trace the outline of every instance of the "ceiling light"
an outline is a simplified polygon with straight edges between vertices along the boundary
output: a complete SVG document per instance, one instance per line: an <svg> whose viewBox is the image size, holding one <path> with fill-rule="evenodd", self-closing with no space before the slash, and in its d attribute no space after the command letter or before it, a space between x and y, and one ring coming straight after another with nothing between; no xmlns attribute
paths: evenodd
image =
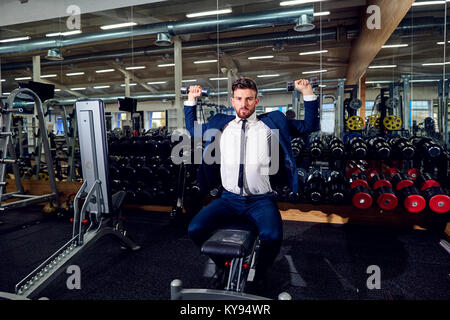
<svg viewBox="0 0 450 320"><path fill-rule="evenodd" d="M166 64L162 64L156 65L159 67L166 67L175 66L175 64L173 63L170 63Z"/></svg>
<svg viewBox="0 0 450 320"><path fill-rule="evenodd" d="M248 57L249 60L266 59L274 58L274 56L273 55L269 55L267 56L258 56Z"/></svg>
<svg viewBox="0 0 450 320"><path fill-rule="evenodd" d="M53 90L56 92L60 92L62 90L58 88Z"/></svg>
<svg viewBox="0 0 450 320"><path fill-rule="evenodd" d="M319 12L312 14L315 16L325 16L330 15L330 11L325 11L323 12Z"/></svg>
<svg viewBox="0 0 450 320"><path fill-rule="evenodd" d="M450 64L450 62L442 62L440 63L425 63L421 65L424 66L441 66L445 64L445 65Z"/></svg>
<svg viewBox="0 0 450 320"><path fill-rule="evenodd" d="M268 74L266 75L257 75L258 78L273 77L277 77L280 75L278 74Z"/></svg>
<svg viewBox="0 0 450 320"><path fill-rule="evenodd" d="M369 84L381 84L390 83L393 81L385 80L381 80L377 81L367 81L364 83Z"/></svg>
<svg viewBox="0 0 450 320"><path fill-rule="evenodd" d="M226 77L219 78L221 77L217 78L210 78L208 79L213 81L216 80L228 80L228 78Z"/></svg>
<svg viewBox="0 0 450 320"><path fill-rule="evenodd" d="M3 95L10 95L10 92L4 92Z"/></svg>
<svg viewBox="0 0 450 320"><path fill-rule="evenodd" d="M293 0L291 1L284 1L280 2L280 6L286 6L302 4L318 2L324 1L322 0Z"/></svg>
<svg viewBox="0 0 450 320"><path fill-rule="evenodd" d="M166 81L157 81L153 82L147 82L147 84L152 85L160 84L164 84L168 82Z"/></svg>
<svg viewBox="0 0 450 320"><path fill-rule="evenodd" d="M157 38L155 42L155 45L160 46L170 46L172 43L172 39L170 35L171 34L165 33L158 33L157 36Z"/></svg>
<svg viewBox="0 0 450 320"><path fill-rule="evenodd" d="M327 85L319 84L319 88L320 87L322 88L327 87Z"/></svg>
<svg viewBox="0 0 450 320"><path fill-rule="evenodd" d="M6 80L5 79L1 79L0 82L5 82Z"/></svg>
<svg viewBox="0 0 450 320"><path fill-rule="evenodd" d="M321 50L317 51L303 52L299 53L299 55L308 55L317 54L326 53L329 51L327 50Z"/></svg>
<svg viewBox="0 0 450 320"><path fill-rule="evenodd" d="M398 66L396 65L380 65L376 66L370 66L367 68L372 69L387 68L394 68Z"/></svg>
<svg viewBox="0 0 450 320"><path fill-rule="evenodd" d="M86 88L82 87L78 87L80 88L70 88L70 90L75 91L86 90Z"/></svg>
<svg viewBox="0 0 450 320"><path fill-rule="evenodd" d="M412 79L414 80L410 80L410 82L435 82L440 81L436 79Z"/></svg>
<svg viewBox="0 0 450 320"><path fill-rule="evenodd" d="M97 89L101 89L110 88L110 85L102 85L100 86L95 86L92 88Z"/></svg>
<svg viewBox="0 0 450 320"><path fill-rule="evenodd" d="M135 83L129 83L129 86L134 86L138 84ZM125 84L121 84L121 87L125 87L127 85Z"/></svg>
<svg viewBox="0 0 450 320"><path fill-rule="evenodd" d="M194 61L194 64L199 64L210 63L214 63L218 61L217 59L212 59L214 60L206 60Z"/></svg>
<svg viewBox="0 0 450 320"><path fill-rule="evenodd" d="M47 51L47 56L46 54L45 59L53 61L59 61L64 60L64 59L59 48L52 48Z"/></svg>
<svg viewBox="0 0 450 320"><path fill-rule="evenodd" d="M57 74L50 74L46 75L41 75L40 78L48 78L57 77Z"/></svg>
<svg viewBox="0 0 450 320"><path fill-rule="evenodd" d="M393 48L404 47L408 47L408 44L393 44L391 45L383 45L382 48Z"/></svg>
<svg viewBox="0 0 450 320"><path fill-rule="evenodd" d="M411 5L414 6L421 6L430 5L445 4L446 1L442 1L443 0L439 1L427 1L415 2Z"/></svg>
<svg viewBox="0 0 450 320"><path fill-rule="evenodd" d="M32 78L28 76L29 77L20 77L14 79L18 81L25 80L31 80Z"/></svg>
<svg viewBox="0 0 450 320"><path fill-rule="evenodd" d="M18 41L29 40L30 38L30 36L24 36L26 37L21 37L5 39L0 40L0 43L14 42Z"/></svg>
<svg viewBox="0 0 450 320"><path fill-rule="evenodd" d="M82 72L75 72L73 73L67 73L66 76L72 76L83 75L86 73Z"/></svg>
<svg viewBox="0 0 450 320"><path fill-rule="evenodd" d="M206 16L224 14L231 13L232 11L231 7L227 9L215 10L211 11L207 11L195 13L186 14L186 17L189 18L199 17Z"/></svg>
<svg viewBox="0 0 450 320"><path fill-rule="evenodd" d="M103 30L106 30L120 28L132 26L134 26L138 24L134 22L125 22L127 23L123 23L108 25L103 26L99 27Z"/></svg>
<svg viewBox="0 0 450 320"><path fill-rule="evenodd" d="M293 29L298 32L305 32L313 30L315 27L313 23L312 25L313 17L311 16L306 15L308 14L302 14L297 20L297 22Z"/></svg>
<svg viewBox="0 0 450 320"><path fill-rule="evenodd" d="M130 67L127 67L124 69L129 70L133 70L144 69L147 67L143 66L134 66Z"/></svg>
<svg viewBox="0 0 450 320"><path fill-rule="evenodd" d="M114 69L104 69L102 70L96 70L96 73L103 73L112 72L116 70Z"/></svg>
<svg viewBox="0 0 450 320"><path fill-rule="evenodd" d="M62 32L51 33L44 35L47 37L65 36L68 36L82 33L82 31L80 30L74 30L70 31Z"/></svg>
<svg viewBox="0 0 450 320"><path fill-rule="evenodd" d="M192 79L190 80L182 80L183 83L194 82L198 81L196 79Z"/></svg>
<svg viewBox="0 0 450 320"><path fill-rule="evenodd" d="M327 72L327 70L325 69L321 70L310 71L302 72L302 74L307 74L322 73Z"/></svg>

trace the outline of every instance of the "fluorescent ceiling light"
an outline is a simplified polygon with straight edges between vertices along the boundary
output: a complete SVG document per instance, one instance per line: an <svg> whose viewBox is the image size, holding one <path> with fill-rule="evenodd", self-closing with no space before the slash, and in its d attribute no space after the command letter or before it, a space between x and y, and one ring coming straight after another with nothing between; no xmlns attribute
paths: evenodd
<svg viewBox="0 0 450 320"><path fill-rule="evenodd" d="M16 80L20 80L18 81L23 80L31 80L32 78L28 76L29 77L20 77L14 79Z"/></svg>
<svg viewBox="0 0 450 320"><path fill-rule="evenodd" d="M274 56L272 55L268 55L266 56L258 56L248 57L249 60L266 59L274 58Z"/></svg>
<svg viewBox="0 0 450 320"><path fill-rule="evenodd" d="M116 70L114 69L104 69L102 70L96 70L96 73L103 73L112 72Z"/></svg>
<svg viewBox="0 0 450 320"><path fill-rule="evenodd" d="M0 40L0 43L14 42L19 41L28 40L31 38L28 36L24 36L26 37L21 37L5 39Z"/></svg>
<svg viewBox="0 0 450 320"><path fill-rule="evenodd" d="M217 78L210 78L208 79L213 81L216 80L228 80L228 78L226 77L221 77L223 78L219 77Z"/></svg>
<svg viewBox="0 0 450 320"><path fill-rule="evenodd" d="M393 81L385 80L381 80L377 81L367 81L364 83L369 84L379 84L390 83Z"/></svg>
<svg viewBox="0 0 450 320"><path fill-rule="evenodd" d="M257 75L258 78L271 77L277 77L280 75L278 74L267 74L265 75Z"/></svg>
<svg viewBox="0 0 450 320"><path fill-rule="evenodd" d="M206 16L224 14L231 13L232 11L231 7L227 9L215 10L211 11L207 11L195 13L186 14L186 17L189 18L199 17Z"/></svg>
<svg viewBox="0 0 450 320"><path fill-rule="evenodd" d="M134 86L138 84L135 83L130 83L129 86ZM121 87L125 87L127 85L125 84L121 84Z"/></svg>
<svg viewBox="0 0 450 320"><path fill-rule="evenodd" d="M3 95L10 95L10 92L4 92Z"/></svg>
<svg viewBox="0 0 450 320"><path fill-rule="evenodd" d="M175 66L175 64L173 63L170 63L166 64L162 64L156 65L159 67L166 67Z"/></svg>
<svg viewBox="0 0 450 320"><path fill-rule="evenodd" d="M387 68L394 68L398 66L396 65L379 65L375 66L370 66L367 68L372 69Z"/></svg>
<svg viewBox="0 0 450 320"><path fill-rule="evenodd" d="M62 89L57 89L59 88L53 90L56 92L60 92L61 90Z"/></svg>
<svg viewBox="0 0 450 320"><path fill-rule="evenodd" d="M330 15L330 11L325 11L323 12L318 12L313 14L313 16L325 16Z"/></svg>
<svg viewBox="0 0 450 320"><path fill-rule="evenodd" d="M212 59L214 60L206 60L194 61L194 64L199 64L210 63L214 63L218 61L217 59Z"/></svg>
<svg viewBox="0 0 450 320"><path fill-rule="evenodd" d="M435 79L412 79L414 80L410 80L410 82L436 82L440 80Z"/></svg>
<svg viewBox="0 0 450 320"><path fill-rule="evenodd" d="M438 45L443 45L446 43L443 41L441 42L437 42ZM450 41L447 42L450 43Z"/></svg>
<svg viewBox="0 0 450 320"><path fill-rule="evenodd" d="M129 70L133 70L144 69L147 67L143 66L134 66L130 67L127 67L124 69Z"/></svg>
<svg viewBox="0 0 450 320"><path fill-rule="evenodd" d="M86 73L82 72L75 72L73 73L67 73L66 76L72 76L83 75Z"/></svg>
<svg viewBox="0 0 450 320"><path fill-rule="evenodd" d="M317 51L303 52L299 53L299 55L308 55L317 54L326 53L329 51L327 50L321 50Z"/></svg>
<svg viewBox="0 0 450 320"><path fill-rule="evenodd" d="M183 83L195 82L198 80L194 79L190 79L192 80L182 80Z"/></svg>
<svg viewBox="0 0 450 320"><path fill-rule="evenodd" d="M318 2L324 1L322 0L293 0L291 1L284 1L280 2L280 6L286 6L302 4Z"/></svg>
<svg viewBox="0 0 450 320"><path fill-rule="evenodd" d="M419 6L432 5L445 4L446 1L440 0L442 1L427 1L415 2L411 5L414 6Z"/></svg>
<svg viewBox="0 0 450 320"><path fill-rule="evenodd" d="M86 90L86 88L84 87L80 87L78 88L70 88L70 90L75 91Z"/></svg>
<svg viewBox="0 0 450 320"><path fill-rule="evenodd" d="M166 81L157 81L153 82L148 82L146 83L152 85L159 84L164 84L168 82Z"/></svg>
<svg viewBox="0 0 450 320"><path fill-rule="evenodd" d="M421 65L424 66L441 66L445 64L445 65L450 64L450 62L442 62L440 63L425 63Z"/></svg>
<svg viewBox="0 0 450 320"><path fill-rule="evenodd" d="M404 47L408 47L408 44L393 44L391 45L383 45L382 48L393 48Z"/></svg>
<svg viewBox="0 0 450 320"><path fill-rule="evenodd" d="M83 32L80 30L71 30L73 31L59 32L46 34L46 37L50 37L63 36L68 36L77 34L81 34Z"/></svg>
<svg viewBox="0 0 450 320"><path fill-rule="evenodd" d="M302 74L309 74L320 73L327 72L327 70L325 69L321 70L310 71L302 72Z"/></svg>
<svg viewBox="0 0 450 320"><path fill-rule="evenodd" d="M46 75L41 75L40 78L48 78L57 77L57 74L50 74Z"/></svg>
<svg viewBox="0 0 450 320"><path fill-rule="evenodd" d="M123 23L108 25L103 26L99 27L103 30L106 30L119 28L133 26L137 25L137 23L133 22L125 22L127 23Z"/></svg>
<svg viewBox="0 0 450 320"><path fill-rule="evenodd" d="M110 88L110 85L102 85L100 86L95 86L92 88L97 89L101 89Z"/></svg>
<svg viewBox="0 0 450 320"><path fill-rule="evenodd" d="M5 82L6 80L5 79L1 79L0 83L1 82Z"/></svg>
<svg viewBox="0 0 450 320"><path fill-rule="evenodd" d="M320 84L320 85L318 86L323 88L328 86L326 85Z"/></svg>

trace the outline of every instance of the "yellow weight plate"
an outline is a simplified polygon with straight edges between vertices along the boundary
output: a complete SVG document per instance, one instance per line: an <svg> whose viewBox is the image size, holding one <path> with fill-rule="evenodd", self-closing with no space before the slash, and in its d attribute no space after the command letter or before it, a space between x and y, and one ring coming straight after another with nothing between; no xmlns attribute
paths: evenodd
<svg viewBox="0 0 450 320"><path fill-rule="evenodd" d="M401 129L402 125L402 121L401 120L398 116L393 115L389 115L384 118L383 123L385 128L392 131L393 130L397 130Z"/></svg>
<svg viewBox="0 0 450 320"><path fill-rule="evenodd" d="M347 128L353 131L355 131L362 130L364 127L364 122L362 118L358 116L352 116L348 118L346 122Z"/></svg>

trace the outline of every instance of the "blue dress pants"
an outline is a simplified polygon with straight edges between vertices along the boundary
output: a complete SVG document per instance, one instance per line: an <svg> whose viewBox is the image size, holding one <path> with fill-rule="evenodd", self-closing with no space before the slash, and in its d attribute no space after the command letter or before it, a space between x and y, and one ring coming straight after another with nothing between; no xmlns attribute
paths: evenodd
<svg viewBox="0 0 450 320"><path fill-rule="evenodd" d="M216 230L227 225L235 224L237 220L248 219L256 226L260 240L260 247L258 259L256 267L256 277L264 275L269 267L271 266L280 250L283 237L282 222L281 216L276 203L274 194L272 193L262 195L246 196L237 195L224 190L221 197L213 201L197 213L191 221L188 228L188 234L195 244L200 247ZM217 264L222 262L212 257Z"/></svg>

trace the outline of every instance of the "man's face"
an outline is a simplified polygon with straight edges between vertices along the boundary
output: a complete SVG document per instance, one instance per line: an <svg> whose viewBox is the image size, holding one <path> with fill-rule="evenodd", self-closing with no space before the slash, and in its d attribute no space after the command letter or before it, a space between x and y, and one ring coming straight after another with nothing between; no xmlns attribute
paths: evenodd
<svg viewBox="0 0 450 320"><path fill-rule="evenodd" d="M236 89L234 92L232 99L231 97L231 102L235 110L235 111L239 118L245 119L251 116L255 111L255 109L259 102L259 100L256 96L256 91L252 89Z"/></svg>

